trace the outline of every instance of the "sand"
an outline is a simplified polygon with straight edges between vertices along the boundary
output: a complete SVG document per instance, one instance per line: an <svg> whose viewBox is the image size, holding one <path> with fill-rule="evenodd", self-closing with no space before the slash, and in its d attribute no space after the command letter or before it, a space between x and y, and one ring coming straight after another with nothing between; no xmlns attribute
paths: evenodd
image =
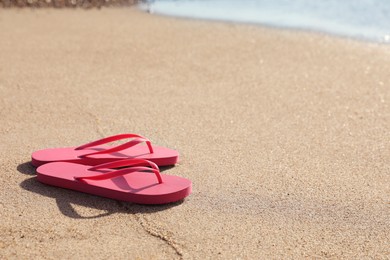
<svg viewBox="0 0 390 260"><path fill-rule="evenodd" d="M0 154L1 162L0 193L0 255L7 259L81 259L244 259L333 258L338 259L390 259L390 47L311 33L288 31L249 25L226 24L154 16L131 8L94 10L14 9L0 10ZM178 149L182 157L179 165L164 172L189 178L193 181L193 194L182 202L164 206L140 206L44 185L36 180L34 168L29 164L31 152L42 148L78 145L105 136L127 132L138 133L149 137L153 143Z"/></svg>

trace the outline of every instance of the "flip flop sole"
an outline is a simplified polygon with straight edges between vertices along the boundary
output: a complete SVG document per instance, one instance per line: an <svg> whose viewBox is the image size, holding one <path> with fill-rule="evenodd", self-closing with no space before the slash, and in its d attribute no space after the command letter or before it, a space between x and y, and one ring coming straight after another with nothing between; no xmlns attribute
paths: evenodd
<svg viewBox="0 0 390 260"><path fill-rule="evenodd" d="M45 164L37 168L37 179L41 182L50 185L73 190L108 198L140 204L164 204L178 201L183 199L191 193L192 187L191 181L185 178L177 176L161 174L163 182L159 183L153 173L147 172L135 172L109 179L101 180L84 180L80 181L73 178L76 176L88 176L107 173L113 170L108 170L90 171L88 166L65 162L54 162Z"/></svg>

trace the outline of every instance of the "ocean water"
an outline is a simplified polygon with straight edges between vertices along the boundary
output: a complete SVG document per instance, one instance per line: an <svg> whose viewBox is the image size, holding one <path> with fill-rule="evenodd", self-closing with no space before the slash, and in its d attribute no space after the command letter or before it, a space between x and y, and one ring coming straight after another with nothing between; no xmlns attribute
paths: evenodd
<svg viewBox="0 0 390 260"><path fill-rule="evenodd" d="M201 19L238 22L247 23L253 23L270 26L323 32L348 37L367 40L384 43L390 43L390 0L240 0L151 0L141 4L141 8L151 13L181 17Z"/></svg>

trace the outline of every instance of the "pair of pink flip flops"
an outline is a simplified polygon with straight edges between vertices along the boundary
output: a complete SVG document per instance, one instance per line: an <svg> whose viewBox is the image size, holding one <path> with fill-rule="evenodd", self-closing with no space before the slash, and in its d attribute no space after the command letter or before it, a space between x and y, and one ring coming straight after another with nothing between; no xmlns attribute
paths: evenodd
<svg viewBox="0 0 390 260"><path fill-rule="evenodd" d="M101 139L78 147L56 148L40 150L33 153L31 163L37 167L37 179L42 183L114 199L142 204L164 204L182 200L191 193L191 181L183 177L161 174L158 166L174 165L178 160L179 155L177 151L167 148L152 145L147 138L134 134L121 134ZM106 146L107 143L129 138L133 139L118 146ZM138 145L145 142L147 145Z"/></svg>

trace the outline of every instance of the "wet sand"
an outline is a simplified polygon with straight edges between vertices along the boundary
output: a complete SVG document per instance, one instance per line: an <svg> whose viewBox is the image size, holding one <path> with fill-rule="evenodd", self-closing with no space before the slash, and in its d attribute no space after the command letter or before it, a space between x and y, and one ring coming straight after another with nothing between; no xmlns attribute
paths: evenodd
<svg viewBox="0 0 390 260"><path fill-rule="evenodd" d="M285 31L248 25L225 24L154 16L129 8L89 10L18 9L0 10L0 156L1 160L0 195L0 254L5 258L60 258L203 259L320 258L353 259L369 257L383 260L390 257L390 55L390 47L310 33ZM42 148L78 145L105 136L127 132L138 133L148 137L156 144L177 149L181 155L180 164L163 172L190 178L193 182L193 194L181 203L163 206L140 206L43 185L36 180L34 168L29 164L31 152Z"/></svg>

